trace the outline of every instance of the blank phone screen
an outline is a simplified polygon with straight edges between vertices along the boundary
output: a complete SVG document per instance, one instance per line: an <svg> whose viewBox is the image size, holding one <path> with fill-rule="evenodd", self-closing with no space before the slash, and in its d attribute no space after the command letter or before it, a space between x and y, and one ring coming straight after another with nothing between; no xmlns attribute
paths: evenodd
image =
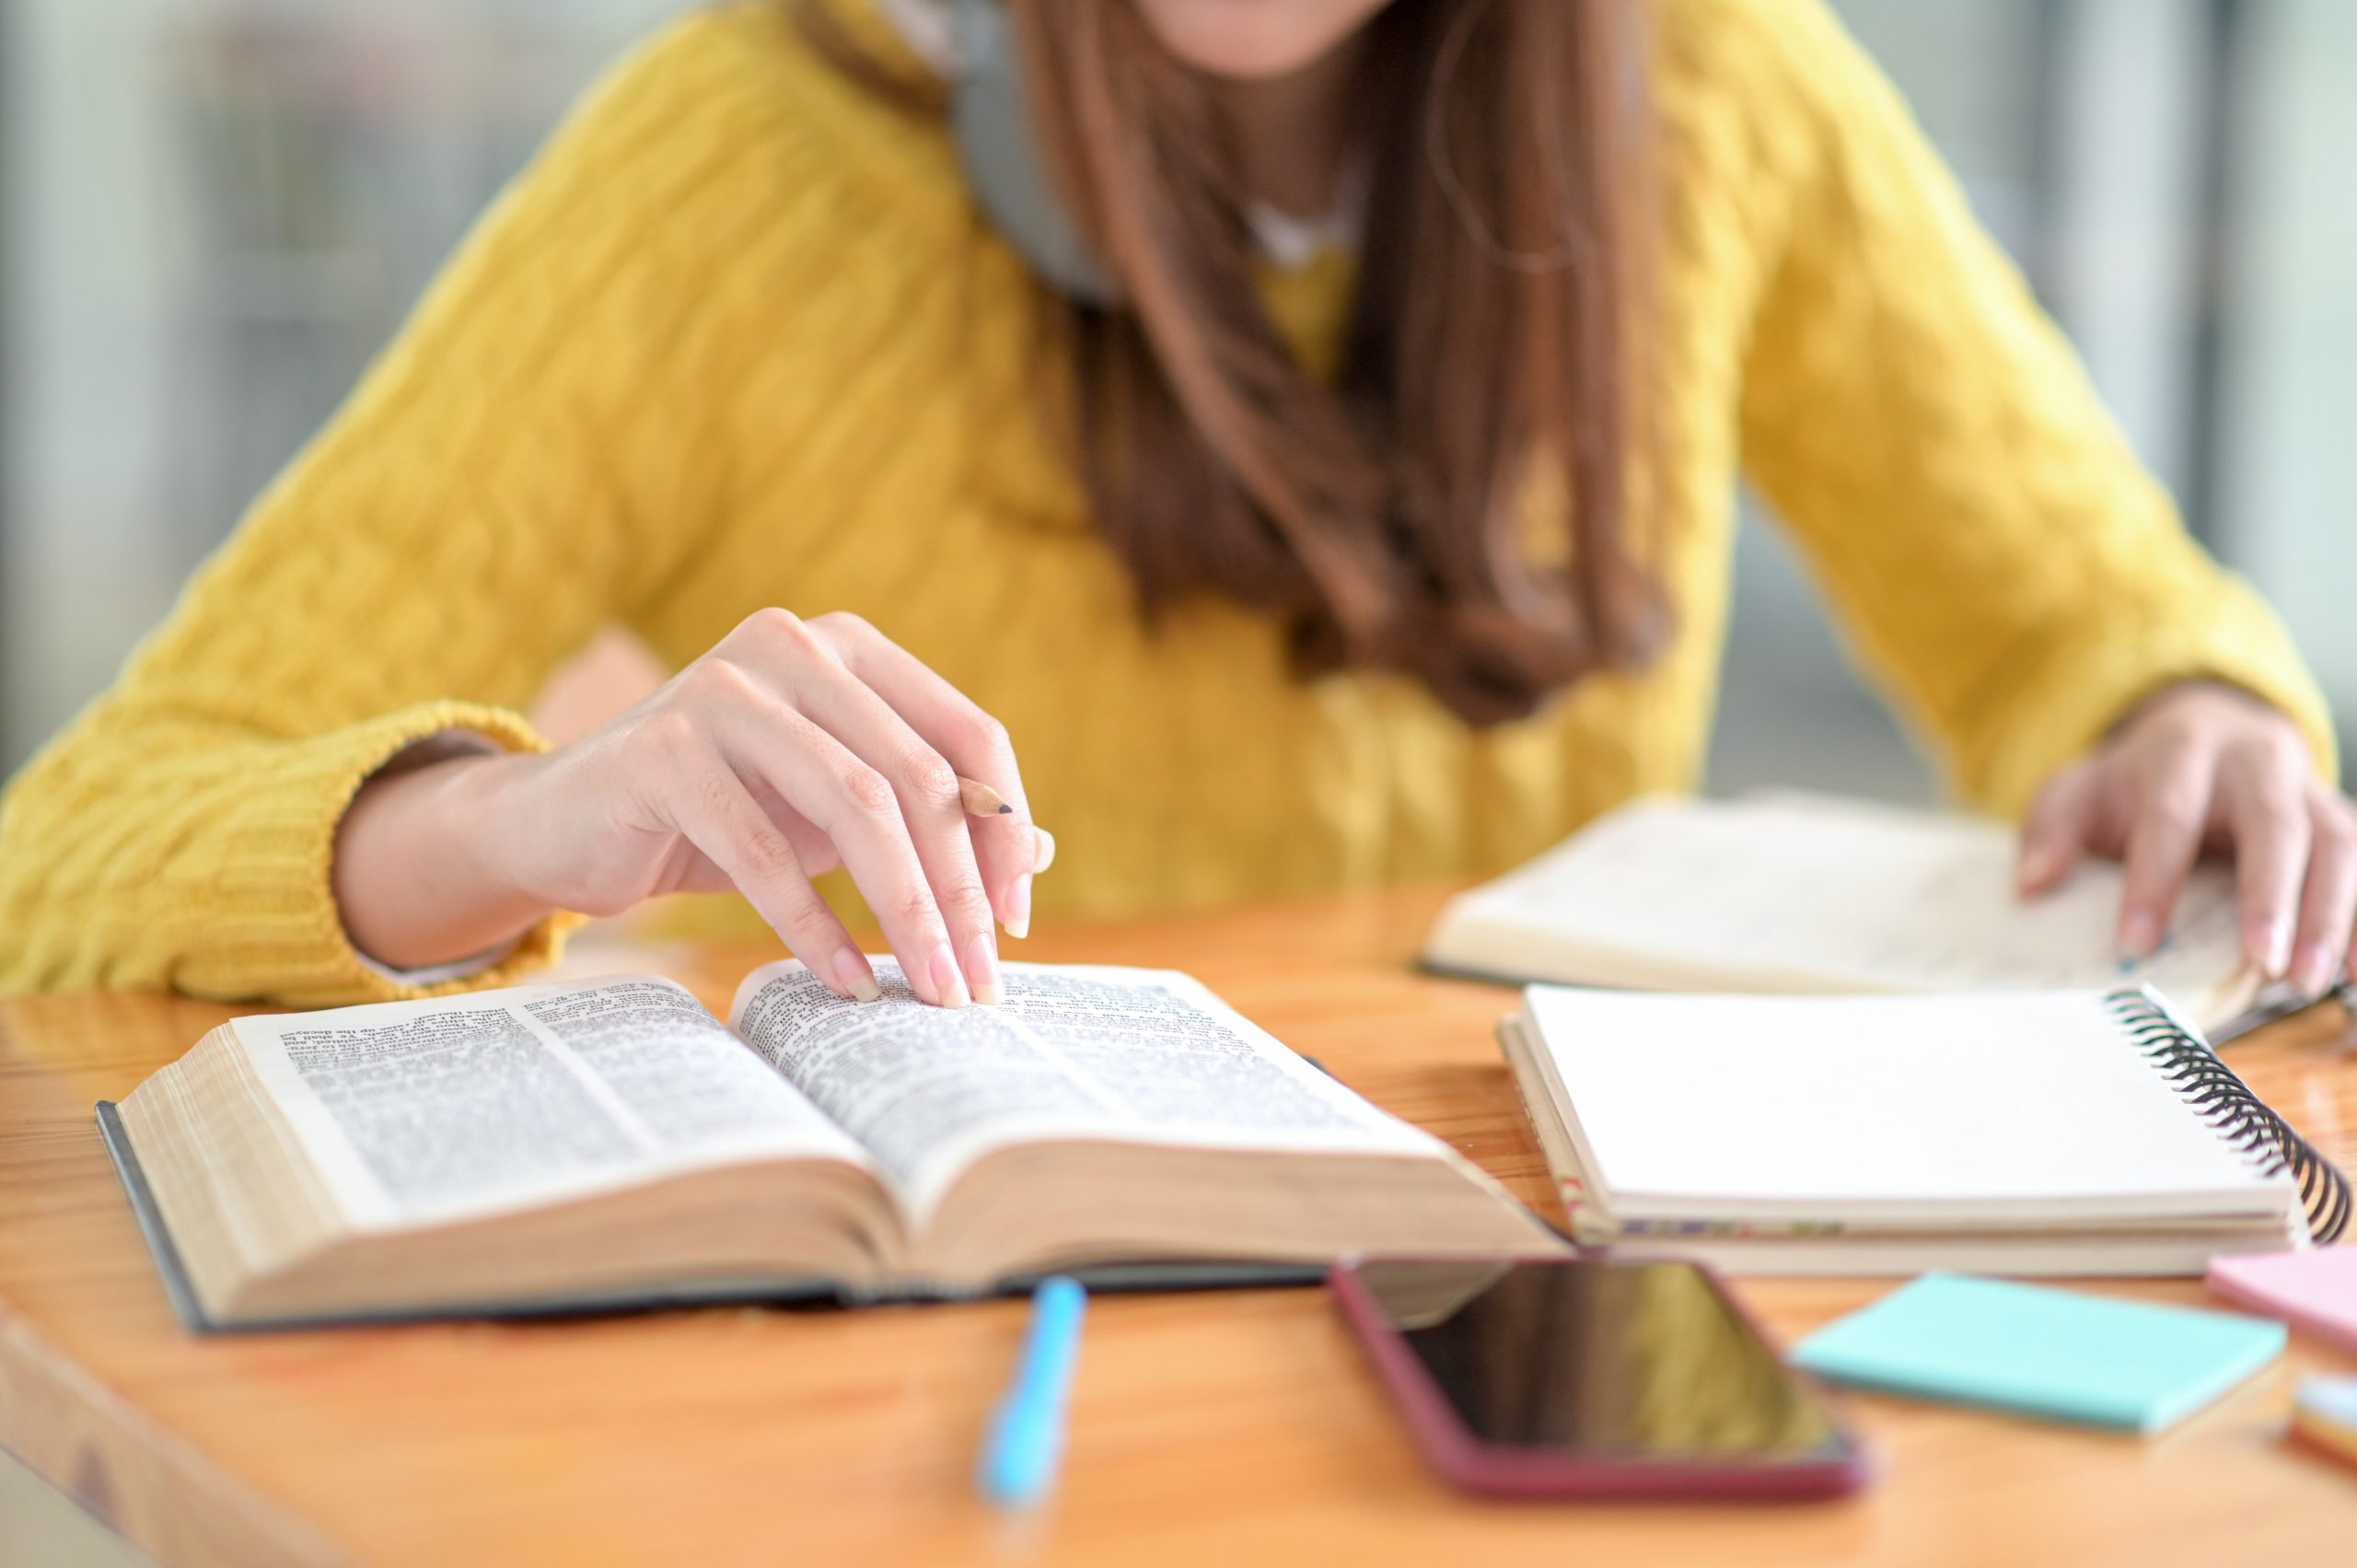
<svg viewBox="0 0 2357 1568"><path fill-rule="evenodd" d="M1510 1447L1578 1450L1600 1455L1697 1459L1798 1459L1840 1448L1844 1439L1806 1383L1784 1365L1701 1270L1682 1262L1565 1261L1365 1262L1356 1274L1467 1426L1483 1442Z"/></svg>

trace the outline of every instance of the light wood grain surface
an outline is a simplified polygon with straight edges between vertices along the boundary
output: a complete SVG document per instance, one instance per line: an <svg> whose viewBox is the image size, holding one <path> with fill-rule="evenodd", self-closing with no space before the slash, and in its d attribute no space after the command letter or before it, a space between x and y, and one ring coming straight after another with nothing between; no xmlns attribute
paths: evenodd
<svg viewBox="0 0 2357 1568"><path fill-rule="evenodd" d="M1211 1562L1592 1563L2350 1562L2357 1549L2357 1475L2283 1444L2291 1379L2300 1370L2357 1371L2357 1362L2296 1337L2286 1363L2173 1434L2147 1442L1873 1397L1849 1401L1881 1472L1856 1500L1806 1505L1489 1505L1455 1497L1426 1473L1319 1290L1098 1299L1084 1341L1062 1493L1043 1516L1009 1522L978 1505L970 1481L979 1432L1019 1342L1019 1302L859 1311L719 1309L560 1324L475 1324L201 1339L175 1324L94 1131L91 1103L122 1095L231 1010L177 998L99 995L27 999L0 1007L0 1444L166 1562L634 1563ZM1536 1203L1547 1200L1542 1168L1490 1033L1508 992L1414 974L1407 962L1439 895L1411 893L1039 933L1023 957L1180 966L1378 1103L1447 1139ZM2357 1068L2337 1012L2323 1010L2228 1050L2235 1066L2329 1154L2357 1157ZM575 969L658 968L721 1005L761 949L583 950ZM1739 1286L1780 1335L1794 1336L1881 1292L1882 1282L1758 1282ZM2200 1302L2195 1283L2103 1286L2154 1299Z"/></svg>

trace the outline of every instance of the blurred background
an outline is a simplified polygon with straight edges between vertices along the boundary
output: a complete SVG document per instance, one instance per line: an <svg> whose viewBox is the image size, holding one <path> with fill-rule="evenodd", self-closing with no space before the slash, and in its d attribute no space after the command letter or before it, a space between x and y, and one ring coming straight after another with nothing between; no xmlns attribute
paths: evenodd
<svg viewBox="0 0 2357 1568"><path fill-rule="evenodd" d="M10 771L100 686L252 495L335 405L470 220L601 63L682 0L0 0L0 774ZM2324 679L2349 735L2357 708L2357 4L2350 0L1835 0L1960 174L1973 203L2080 346L2111 407L2204 539L2274 598ZM1723 791L1778 781L1926 800L1936 789L1909 745L1853 679L1773 529L1754 515L1742 542L1736 631L1709 782ZM0 1458L0 1567L135 1560Z"/></svg>
<svg viewBox="0 0 2357 1568"><path fill-rule="evenodd" d="M337 402L475 213L607 57L680 5L678 0L0 0L0 771L10 770L99 687L244 505ZM2342 609L2357 565L2357 6L2345 0L1836 0L1837 7L1898 82L1989 224L2082 348L2114 411L2212 547L2274 598L2329 687L2346 728L2357 713L2357 618ZM1737 633L1710 782L1721 790L1780 781L1926 799L1936 788L1905 740L1856 683L1772 528L1755 516L1743 541Z"/></svg>

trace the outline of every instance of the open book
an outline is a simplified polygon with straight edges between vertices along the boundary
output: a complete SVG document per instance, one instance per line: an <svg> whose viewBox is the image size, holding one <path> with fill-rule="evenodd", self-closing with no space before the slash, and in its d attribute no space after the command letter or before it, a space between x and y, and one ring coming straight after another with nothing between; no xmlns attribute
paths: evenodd
<svg viewBox="0 0 2357 1568"><path fill-rule="evenodd" d="M1608 814L1532 862L1450 901L1429 934L1423 957L1434 968L1494 978L1642 989L1769 993L1917 993L2153 985L2217 1042L2306 1000L2262 984L2240 956L2232 877L2213 865L2194 869L2162 947L2140 963L2121 964L2113 939L2123 881L2118 865L2086 863L2052 894L2028 901L2016 893L2014 832L1996 821L1797 794L1771 794L1733 801L1645 797Z"/></svg>
<svg viewBox="0 0 2357 1568"><path fill-rule="evenodd" d="M1438 1141L1375 1109L1178 972L1011 964L1004 1006L946 1011L918 1004L893 963L877 961L886 998L865 1006L839 998L795 961L765 966L745 979L726 1026L676 982L642 976L230 1021L99 1115L151 1241L191 1319L215 1326L829 1294L851 1297L973 1294L1053 1268L1194 1262L1217 1269L1131 1272L1134 1283L1211 1283L1266 1276L1237 1264L1321 1264L1352 1250L1548 1253L1561 1243L1484 1175Z"/></svg>

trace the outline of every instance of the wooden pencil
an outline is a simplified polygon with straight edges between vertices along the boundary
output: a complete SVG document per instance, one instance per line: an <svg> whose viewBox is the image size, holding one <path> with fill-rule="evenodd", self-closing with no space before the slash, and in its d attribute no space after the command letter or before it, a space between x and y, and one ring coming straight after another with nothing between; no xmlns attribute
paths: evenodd
<svg viewBox="0 0 2357 1568"><path fill-rule="evenodd" d="M1013 813L1014 807L992 787L979 781L959 776L960 799L967 813L979 818ZM1054 837L1046 830L1034 824L1035 850L1034 872L1044 871L1052 864L1056 851Z"/></svg>
<svg viewBox="0 0 2357 1568"><path fill-rule="evenodd" d="M960 776L958 781L959 792L965 811L970 815L983 817L1012 813L1014 808L1000 794L987 784L976 780Z"/></svg>

